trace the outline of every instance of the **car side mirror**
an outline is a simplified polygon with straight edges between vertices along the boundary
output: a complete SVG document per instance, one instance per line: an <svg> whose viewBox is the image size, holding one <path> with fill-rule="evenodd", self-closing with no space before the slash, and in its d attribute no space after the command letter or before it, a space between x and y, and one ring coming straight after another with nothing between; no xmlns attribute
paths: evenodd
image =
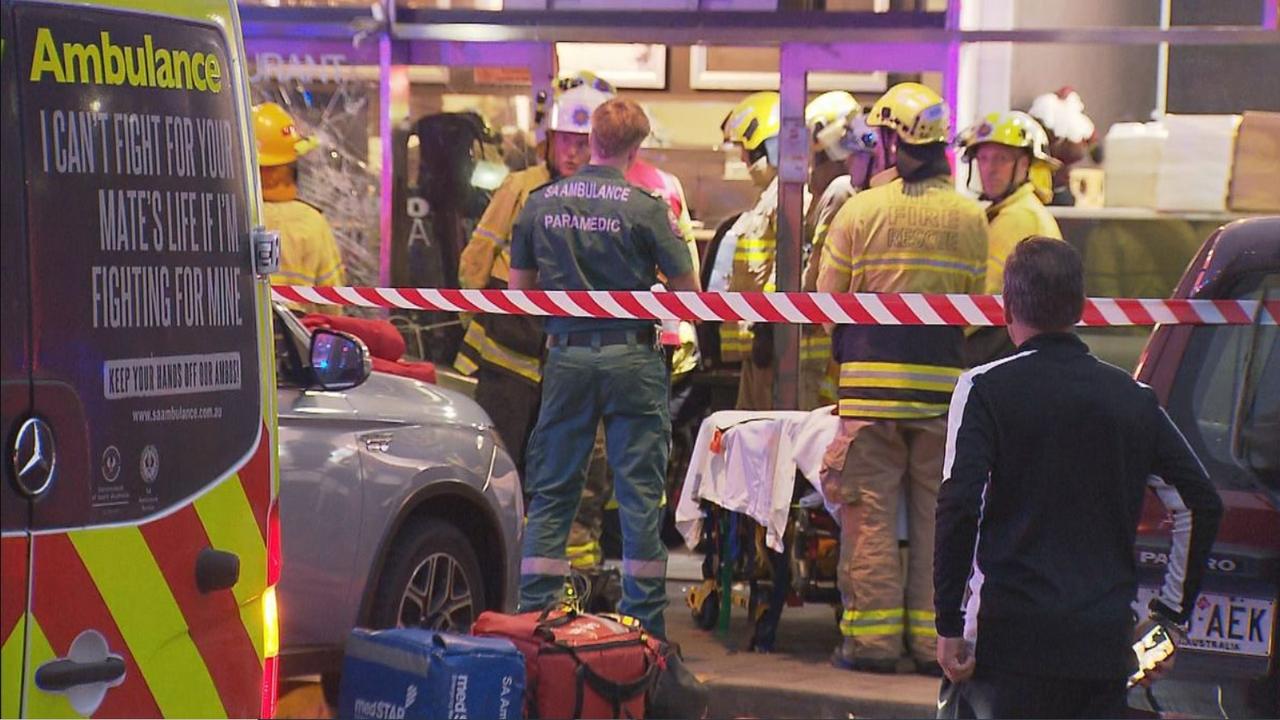
<svg viewBox="0 0 1280 720"><path fill-rule="evenodd" d="M372 359L367 346L358 338L347 333L322 328L314 331L311 337L309 364L313 385L326 390L346 390L362 384L372 373Z"/></svg>

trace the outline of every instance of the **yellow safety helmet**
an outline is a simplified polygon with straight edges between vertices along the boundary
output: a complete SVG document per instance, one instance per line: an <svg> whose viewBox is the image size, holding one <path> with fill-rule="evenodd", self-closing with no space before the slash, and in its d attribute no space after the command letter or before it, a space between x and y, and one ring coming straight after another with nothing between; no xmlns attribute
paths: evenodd
<svg viewBox="0 0 1280 720"><path fill-rule="evenodd" d="M843 91L831 91L818 96L805 107L805 119L815 151L825 151L828 157L834 160L842 160L849 156L849 151L843 147L841 142L851 121L862 113L861 107L850 93Z"/></svg>
<svg viewBox="0 0 1280 720"><path fill-rule="evenodd" d="M896 131L902 142L913 145L920 145L947 141L950 116L948 107L938 94L924 85L912 82L905 82L895 85L876 101L867 117L868 126L886 127Z"/></svg>
<svg viewBox="0 0 1280 720"><path fill-rule="evenodd" d="M555 83L555 90L557 94L582 86L590 86L603 93L610 95L616 94L616 89L614 85L594 72L583 70L570 75L558 77Z"/></svg>
<svg viewBox="0 0 1280 720"><path fill-rule="evenodd" d="M1031 154L1032 162L1028 170L1028 177L1034 185L1036 193L1042 201L1047 202L1052 198L1052 174L1061 167L1061 162L1050 154L1048 135L1040 124L1028 114L1020 111L988 113L979 123L964 130L957 139L956 145L963 150L963 159L971 161L980 145L990 143L1016 148L1027 149Z"/></svg>
<svg viewBox="0 0 1280 720"><path fill-rule="evenodd" d="M298 157L315 148L318 143L312 138L306 138L302 136L292 118L278 103L267 102L252 107L255 138L258 151L258 161L260 166L276 166L290 164L296 162Z"/></svg>
<svg viewBox="0 0 1280 720"><path fill-rule="evenodd" d="M1020 111L988 113L979 123L964 130L957 139L957 146L962 149L966 160L972 158L978 146L987 143L993 143L1015 148L1027 148L1035 160L1049 165L1055 170L1060 166L1060 162L1049 154L1049 142L1047 134L1041 125L1028 114Z"/></svg>
<svg viewBox="0 0 1280 720"><path fill-rule="evenodd" d="M761 147L768 139L776 137L780 131L780 94L774 91L763 91L747 96L733 108L722 123L721 127L726 142L739 144L748 151L754 151Z"/></svg>

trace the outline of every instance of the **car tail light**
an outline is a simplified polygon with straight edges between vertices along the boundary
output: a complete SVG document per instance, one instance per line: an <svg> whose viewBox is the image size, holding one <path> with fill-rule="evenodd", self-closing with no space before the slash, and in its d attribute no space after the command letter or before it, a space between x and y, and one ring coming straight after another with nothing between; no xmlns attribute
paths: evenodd
<svg viewBox="0 0 1280 720"><path fill-rule="evenodd" d="M281 549L281 537L278 498L272 501L268 515L267 542L267 586L263 596L263 614L264 650L263 679L260 714L261 718L273 718L276 712L279 674L279 616L276 591L276 586L280 578L282 564Z"/></svg>

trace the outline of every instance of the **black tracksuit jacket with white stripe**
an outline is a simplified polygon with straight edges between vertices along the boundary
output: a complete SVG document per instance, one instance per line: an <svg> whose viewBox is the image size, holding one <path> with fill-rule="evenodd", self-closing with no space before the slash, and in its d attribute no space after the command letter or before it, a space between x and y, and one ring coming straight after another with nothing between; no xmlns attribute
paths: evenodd
<svg viewBox="0 0 1280 720"><path fill-rule="evenodd" d="M1152 608L1178 622L1185 621L1197 595L1221 512L1221 501L1200 462L1150 390L1123 371L1098 360L1075 334L1043 334L1024 343L1013 356L969 371L960 380L951 402L943 479L938 498L935 555L936 628L941 636L974 640L978 667L1051 677L1107 679L1130 673L1134 620L1131 604L1136 596L1135 539L1144 493L1152 487L1172 514L1174 531L1166 580Z"/></svg>

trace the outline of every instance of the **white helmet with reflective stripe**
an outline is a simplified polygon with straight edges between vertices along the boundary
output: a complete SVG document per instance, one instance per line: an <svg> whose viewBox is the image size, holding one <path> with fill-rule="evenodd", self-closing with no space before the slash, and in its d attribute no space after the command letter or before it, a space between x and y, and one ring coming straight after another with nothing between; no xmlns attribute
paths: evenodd
<svg viewBox="0 0 1280 720"><path fill-rule="evenodd" d="M557 132L589 134L591 116L595 109L615 96L613 86L591 73L585 72L559 80L550 114L548 129Z"/></svg>
<svg viewBox="0 0 1280 720"><path fill-rule="evenodd" d="M867 123L865 114L859 109L846 116L843 120L828 125L818 130L815 136L815 143L820 146L832 160L842 161L854 154L868 154L874 152L879 142L878 133Z"/></svg>
<svg viewBox="0 0 1280 720"><path fill-rule="evenodd" d="M832 91L820 95L806 106L805 119L815 151L825 151L832 160L840 160L847 156L836 147L843 133L842 129L850 117L861 113L861 108L852 94L845 91Z"/></svg>

